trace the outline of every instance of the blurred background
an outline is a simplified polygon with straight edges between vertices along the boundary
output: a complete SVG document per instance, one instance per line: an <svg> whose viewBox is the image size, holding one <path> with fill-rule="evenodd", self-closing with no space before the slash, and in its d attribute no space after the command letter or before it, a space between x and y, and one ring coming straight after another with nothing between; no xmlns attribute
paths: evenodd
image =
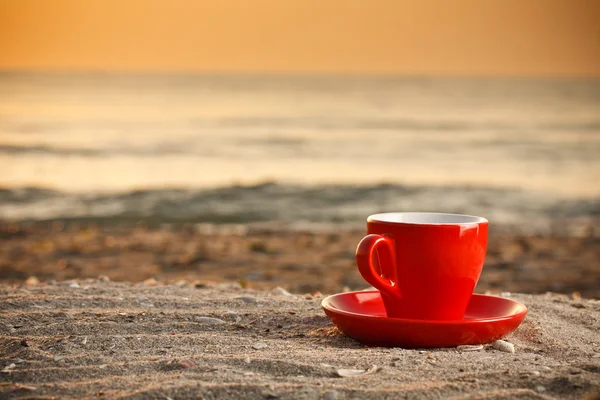
<svg viewBox="0 0 600 400"><path fill-rule="evenodd" d="M151 279L199 284L206 281L234 280L251 287L282 286L296 292L329 292L366 287L354 265L354 250L369 214L386 211L441 211L482 215L490 220L492 237L478 291L573 292L600 298L600 2L593 0L427 0L423 1L287 0L220 1L150 0L103 1L55 0L0 0L0 279L11 282L96 277L135 281Z"/></svg>

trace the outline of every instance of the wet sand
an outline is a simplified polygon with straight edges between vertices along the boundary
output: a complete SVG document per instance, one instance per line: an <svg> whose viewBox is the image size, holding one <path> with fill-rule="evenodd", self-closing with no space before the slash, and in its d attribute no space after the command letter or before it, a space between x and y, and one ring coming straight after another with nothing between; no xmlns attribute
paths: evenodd
<svg viewBox="0 0 600 400"><path fill-rule="evenodd" d="M498 351L488 346L476 351L462 351L455 348L422 350L368 348L343 335L333 327L320 308L322 296L286 295L279 292L244 289L235 283L199 286L181 283L177 285L114 283L104 279L8 286L0 285L0 398L76 398L181 399L191 398L220 399L389 399L401 398L562 399L598 398L600 394L600 345L597 334L600 327L600 302L558 295L510 295L529 306L529 314L519 329L505 339L515 345L515 354ZM365 376L340 377L338 369L378 370Z"/></svg>
<svg viewBox="0 0 600 400"><path fill-rule="evenodd" d="M365 282L356 270L354 251L365 231L326 227L309 231L229 225L155 226L109 224L105 226L80 223L67 224L59 221L52 223L0 223L0 281L20 284L32 276L42 281L93 278L103 275L114 281L140 282L150 278L167 284L183 280L196 283L236 281L246 288L271 289L279 285L293 293L331 293L365 288ZM536 236L516 234L497 229L490 237L485 265L476 292L503 292L544 293L549 291L569 294L575 292L586 298L600 298L600 238L592 231L575 236L557 235Z"/></svg>

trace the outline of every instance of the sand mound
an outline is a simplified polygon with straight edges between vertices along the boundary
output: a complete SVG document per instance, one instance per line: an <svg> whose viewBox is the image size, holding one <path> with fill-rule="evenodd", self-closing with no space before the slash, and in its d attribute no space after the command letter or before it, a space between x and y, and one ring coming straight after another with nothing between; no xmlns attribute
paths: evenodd
<svg viewBox="0 0 600 400"><path fill-rule="evenodd" d="M433 398L578 398L600 391L600 301L553 296L511 295L529 306L530 312L522 326L506 339L516 347L514 355L486 347L478 351L460 351L456 349L416 350L368 348L343 335L333 327L320 308L320 297L288 296L282 293L254 291L227 284L196 288L184 286L150 286L87 280L50 285L36 284L22 287L0 286L0 398L41 397L172 398L260 398L338 399ZM339 377L338 369L368 369L377 366L375 373L359 376Z"/></svg>

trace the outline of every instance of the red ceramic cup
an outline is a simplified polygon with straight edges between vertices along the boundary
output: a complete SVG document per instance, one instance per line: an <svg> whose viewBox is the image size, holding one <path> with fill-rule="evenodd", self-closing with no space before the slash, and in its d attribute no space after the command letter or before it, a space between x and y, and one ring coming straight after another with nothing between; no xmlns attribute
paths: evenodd
<svg viewBox="0 0 600 400"><path fill-rule="evenodd" d="M362 239L357 248L356 255L358 269L365 280L380 291L388 317L427 320L458 320L462 319L481 272L487 247L488 229L488 221L484 218L466 215L434 213L412 213L387 213L371 215L367 220L367 236Z"/></svg>

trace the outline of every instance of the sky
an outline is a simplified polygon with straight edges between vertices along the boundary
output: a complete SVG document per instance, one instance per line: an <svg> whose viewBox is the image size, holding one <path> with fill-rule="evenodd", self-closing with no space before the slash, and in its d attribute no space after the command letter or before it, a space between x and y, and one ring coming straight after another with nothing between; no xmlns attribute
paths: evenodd
<svg viewBox="0 0 600 400"><path fill-rule="evenodd" d="M0 69L91 71L128 71L262 73L475 75L600 76L600 0L243 0L0 0Z"/></svg>

